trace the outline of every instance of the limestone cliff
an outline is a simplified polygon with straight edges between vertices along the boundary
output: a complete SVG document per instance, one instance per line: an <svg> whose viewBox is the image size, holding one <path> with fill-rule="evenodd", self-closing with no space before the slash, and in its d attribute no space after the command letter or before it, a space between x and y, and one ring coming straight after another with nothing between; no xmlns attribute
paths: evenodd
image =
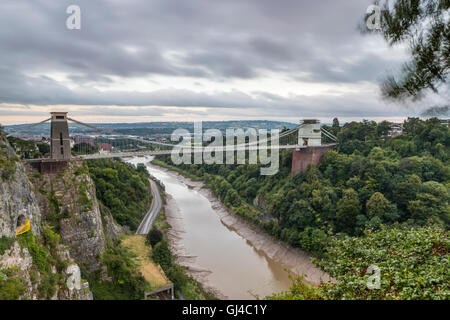
<svg viewBox="0 0 450 320"><path fill-rule="evenodd" d="M57 251L54 255L58 256L67 268L58 272L56 266L51 266L50 276L43 276L34 263L28 248L21 247L16 240L11 248L2 255L0 255L0 262L2 270L0 277L7 281L14 278L20 280L16 282L15 289L18 295L18 299L24 299L35 300L40 299L63 300L93 300L92 292L89 289L89 284L79 278L79 283L72 286L70 284L74 275L79 276L79 266L70 258L70 254L64 246L58 246ZM51 286L52 282L47 279L55 279L55 285ZM50 288L46 285L50 282ZM7 298L17 298L12 296Z"/></svg>
<svg viewBox="0 0 450 320"><path fill-rule="evenodd" d="M39 233L41 214L33 191L33 187L28 179L23 166L4 136L0 135L0 226L0 236L6 236L10 237L15 235L15 229L18 224L22 224L26 219L30 220L32 230L36 233Z"/></svg>
<svg viewBox="0 0 450 320"><path fill-rule="evenodd" d="M42 225L44 214L38 203L34 187L28 178L24 167L0 130L0 299L92 299L92 294L89 289L89 284L82 281L79 276L79 267L71 257L66 246L59 244L59 236L49 228ZM31 230L21 236L16 236L15 227L24 223L26 219L30 220ZM46 231L46 236L51 238L44 239L42 231ZM74 275L78 282L72 285Z"/></svg>
<svg viewBox="0 0 450 320"><path fill-rule="evenodd" d="M38 191L38 202L45 219L54 225L61 237L61 242L69 247L70 254L76 261L91 271L101 268L101 257L106 247L106 238L99 206L96 196L94 184L89 175L87 166L83 160L72 160L67 162L65 169L56 174L41 175L29 167L29 174ZM115 223L107 216L102 219L108 225ZM108 229L116 229L109 225Z"/></svg>

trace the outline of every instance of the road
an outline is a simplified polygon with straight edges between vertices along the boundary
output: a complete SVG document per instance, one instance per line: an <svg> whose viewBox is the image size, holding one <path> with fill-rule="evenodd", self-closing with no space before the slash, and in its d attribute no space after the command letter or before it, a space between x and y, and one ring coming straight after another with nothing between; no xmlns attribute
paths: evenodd
<svg viewBox="0 0 450 320"><path fill-rule="evenodd" d="M155 219L159 213L162 207L162 200L157 185L154 181L150 179L151 189L153 200L151 206L149 210L142 221L135 234L145 235L149 233L151 229Z"/></svg>

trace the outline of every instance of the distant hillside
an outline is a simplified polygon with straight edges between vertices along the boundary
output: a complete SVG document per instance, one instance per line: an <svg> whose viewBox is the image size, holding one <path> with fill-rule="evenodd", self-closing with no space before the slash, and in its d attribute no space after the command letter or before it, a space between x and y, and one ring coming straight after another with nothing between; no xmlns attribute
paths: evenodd
<svg viewBox="0 0 450 320"><path fill-rule="evenodd" d="M89 124L99 128L116 131L117 133L142 135L149 134L168 134L178 128L193 130L193 122L147 122L143 123L89 123ZM202 122L203 129L215 129L224 130L228 128L244 128L267 129L273 129L294 128L297 124L289 122L262 120L242 121L236 120L238 121L208 121ZM38 135L48 135L50 131L50 123L44 123L33 128L20 132L21 134ZM69 130L72 132L88 132L93 131L90 129L75 123L69 122ZM28 124L21 124L19 125L13 125L5 126L4 128L6 132L11 133L18 131L30 125Z"/></svg>

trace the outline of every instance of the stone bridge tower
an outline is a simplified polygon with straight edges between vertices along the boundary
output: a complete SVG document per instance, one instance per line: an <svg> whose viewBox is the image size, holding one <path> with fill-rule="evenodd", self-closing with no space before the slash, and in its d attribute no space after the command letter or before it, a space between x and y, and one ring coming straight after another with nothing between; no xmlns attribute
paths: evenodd
<svg viewBox="0 0 450 320"><path fill-rule="evenodd" d="M67 112L51 112L51 159L60 160L65 160L70 159L71 155L71 151L69 134L68 127L67 116Z"/></svg>
<svg viewBox="0 0 450 320"><path fill-rule="evenodd" d="M337 144L322 144L322 132L319 120L311 119L306 119L302 121L302 125L299 129L298 134L298 149L293 151L292 160L291 174L295 175L306 172L309 164L318 165L320 162L324 153L332 149Z"/></svg>

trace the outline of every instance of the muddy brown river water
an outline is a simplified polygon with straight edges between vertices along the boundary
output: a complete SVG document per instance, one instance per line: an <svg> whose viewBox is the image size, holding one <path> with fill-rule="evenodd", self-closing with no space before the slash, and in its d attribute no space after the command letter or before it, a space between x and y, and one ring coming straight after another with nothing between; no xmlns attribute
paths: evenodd
<svg viewBox="0 0 450 320"><path fill-rule="evenodd" d="M221 298L236 299L254 299L256 295L262 298L273 293L287 290L292 284L287 270L308 274L312 283L319 282L322 278L327 281L327 276L312 265L308 255L288 247L266 235L261 235L240 219L231 215L221 203L206 190L202 188L202 183L191 181L174 172L149 164L150 157L128 159L130 163L146 163L148 171L165 185L166 199L166 213L167 219L172 228L169 234L169 240L178 257L177 262L188 267L189 272L207 288L213 291Z"/></svg>

